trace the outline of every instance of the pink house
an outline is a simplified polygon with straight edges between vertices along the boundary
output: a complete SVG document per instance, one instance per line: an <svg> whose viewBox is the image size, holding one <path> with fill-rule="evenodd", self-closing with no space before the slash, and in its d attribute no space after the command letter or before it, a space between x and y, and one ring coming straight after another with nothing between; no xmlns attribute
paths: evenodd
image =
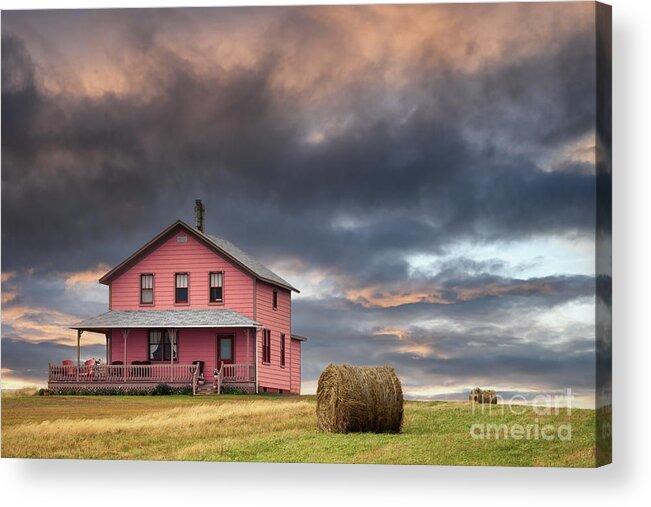
<svg viewBox="0 0 651 507"><path fill-rule="evenodd" d="M229 241L204 232L204 207L198 200L195 207L196 225L194 229L179 219L102 277L99 282L109 287L109 311L71 326L77 330L77 364L49 365L49 388L56 392L78 392L86 389L148 390L163 382L174 389L192 389L194 394L220 393L227 389L251 392L301 393L301 344L306 338L291 334L291 294L296 288ZM106 364L80 363L79 349L83 332L103 333L106 337Z"/></svg>

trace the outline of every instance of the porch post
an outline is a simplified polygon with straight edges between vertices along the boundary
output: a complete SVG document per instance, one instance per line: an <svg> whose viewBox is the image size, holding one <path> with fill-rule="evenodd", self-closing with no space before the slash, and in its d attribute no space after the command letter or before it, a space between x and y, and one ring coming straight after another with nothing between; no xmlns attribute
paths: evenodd
<svg viewBox="0 0 651 507"><path fill-rule="evenodd" d="M110 352L109 339L110 341L109 334L110 334L108 331L106 334L105 332L106 344L106 351L105 356L106 360L106 364L108 364L110 363L110 359L109 354L110 356Z"/></svg>
<svg viewBox="0 0 651 507"><path fill-rule="evenodd" d="M258 341L257 337L258 333L258 328L255 328L254 336L255 338L254 343L255 365L255 393L258 394Z"/></svg>
<svg viewBox="0 0 651 507"><path fill-rule="evenodd" d="M176 341L176 337L177 329L168 328L167 331L170 338L170 381L173 381L173 364L174 350L174 346Z"/></svg>
<svg viewBox="0 0 651 507"><path fill-rule="evenodd" d="M129 329L125 328L122 329L123 339L123 358L124 356L123 365L123 374L124 382L128 381L127 380L127 338L129 333Z"/></svg>
<svg viewBox="0 0 651 507"><path fill-rule="evenodd" d="M249 328L246 328L246 363L247 379L250 380L250 342L250 337Z"/></svg>
<svg viewBox="0 0 651 507"><path fill-rule="evenodd" d="M77 331L77 365L80 366L80 341L83 330L79 329Z"/></svg>

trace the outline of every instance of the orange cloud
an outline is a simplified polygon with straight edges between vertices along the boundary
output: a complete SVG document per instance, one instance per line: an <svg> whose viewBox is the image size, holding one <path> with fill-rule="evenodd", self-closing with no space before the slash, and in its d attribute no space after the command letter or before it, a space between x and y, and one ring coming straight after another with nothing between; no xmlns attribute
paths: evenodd
<svg viewBox="0 0 651 507"><path fill-rule="evenodd" d="M390 326L385 326L380 328L373 332L373 335L379 336L380 335L390 335L394 336L400 340L403 340L406 336L406 331L400 327Z"/></svg>
<svg viewBox="0 0 651 507"><path fill-rule="evenodd" d="M418 356L424 358L431 357L435 355L433 346L429 344L422 344L404 344L399 346L394 349L395 351L400 353Z"/></svg>
<svg viewBox="0 0 651 507"><path fill-rule="evenodd" d="M16 276L16 273L14 272L2 272L1 275L1 282L4 283L8 282L10 280Z"/></svg>
<svg viewBox="0 0 651 507"><path fill-rule="evenodd" d="M416 303L449 304L453 302L443 298L439 290L432 288L428 291L416 288L412 290L396 288L392 290L385 287L374 287L376 286L346 291L346 297L351 301L362 305L367 308L376 307L384 308Z"/></svg>
<svg viewBox="0 0 651 507"><path fill-rule="evenodd" d="M3 305L8 303L16 299L17 295L17 292L7 289L3 288L2 293L1 301Z"/></svg>
<svg viewBox="0 0 651 507"><path fill-rule="evenodd" d="M97 97L107 94L136 94L143 100L152 99L173 70L160 63L169 62L207 80L224 79L230 72L247 71L274 62L269 74L272 88L281 96L313 105L315 100L336 100L342 88L367 78L397 90L411 82L414 69L447 70L471 74L501 63L559 49L567 39L582 30L588 30L594 21L594 4L578 2L567 4L411 5L325 6L264 9L249 9L246 13L228 8L178 10L147 19L147 41L141 36L143 22L138 16L115 12L98 13L89 21L71 20L67 36L44 44L41 40L31 41L43 72L43 84L50 93L75 94ZM84 45L77 44L83 34Z"/></svg>
<svg viewBox="0 0 651 507"><path fill-rule="evenodd" d="M438 283L428 282L412 284L408 281L403 285L394 284L393 286L372 286L346 291L345 295L351 301L367 308L383 308L394 307L406 304L425 303L446 305L461 301L467 301L487 297L495 297L518 294L531 294L552 295L558 292L551 282L543 280L535 280L510 283L493 283L476 286L445 285Z"/></svg>
<svg viewBox="0 0 651 507"><path fill-rule="evenodd" d="M66 345L76 345L76 332L68 327L78 321L79 317L48 308L24 306L10 306L2 309L2 317L3 325L10 326L13 330L12 335L24 341L39 342L48 341ZM105 336L95 333L85 333L82 339L84 345L99 344L105 343Z"/></svg>
<svg viewBox="0 0 651 507"><path fill-rule="evenodd" d="M17 296L17 292L12 284L8 284L11 280L15 278L16 274L15 272L2 272L1 275L2 288L2 292L1 301L3 305L15 300Z"/></svg>
<svg viewBox="0 0 651 507"><path fill-rule="evenodd" d="M408 330L397 326L384 326L375 330L372 334L376 336L393 336L397 338L398 343L392 350L402 354L408 354L414 356L418 356L422 358L436 357L440 359L449 359L448 355L441 353L433 343L425 343L414 341Z"/></svg>
<svg viewBox="0 0 651 507"><path fill-rule="evenodd" d="M65 283L65 288L68 289L80 284L94 284L98 282L99 278L109 271L110 267L106 264L100 263L93 269L71 273L66 276Z"/></svg>

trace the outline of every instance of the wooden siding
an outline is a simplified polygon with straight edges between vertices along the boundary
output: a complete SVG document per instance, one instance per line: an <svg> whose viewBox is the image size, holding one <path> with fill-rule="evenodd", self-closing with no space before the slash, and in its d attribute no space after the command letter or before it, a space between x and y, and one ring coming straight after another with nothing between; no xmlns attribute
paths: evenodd
<svg viewBox="0 0 651 507"><path fill-rule="evenodd" d="M293 339L291 339L290 352L290 356L291 360L290 364L291 378L291 393L296 394L300 394L301 386L301 341Z"/></svg>
<svg viewBox="0 0 651 507"><path fill-rule="evenodd" d="M207 381L212 382L214 370L216 366L216 334L235 334L235 362L240 363L246 363L246 331L242 329L231 329L191 328L178 330L178 363L189 364L196 360L205 361L204 374ZM127 338L127 362L148 360L148 330L142 329L131 329ZM124 342L121 330L113 328L110 347L111 355L111 361L124 361ZM254 330L250 330L249 358L252 365L254 358Z"/></svg>
<svg viewBox="0 0 651 507"><path fill-rule="evenodd" d="M291 331L291 291L258 280L256 291L256 315L255 319L267 329L271 330L271 363L267 364L262 362L262 332L257 332L258 348L258 383L260 387L275 390L281 389L285 392L290 392L290 373L289 350ZM280 334L285 333L286 345L286 367L280 367ZM278 290L278 308L273 310L273 290Z"/></svg>
<svg viewBox="0 0 651 507"><path fill-rule="evenodd" d="M138 361L147 360L148 356L148 337L147 330L143 329L130 329L127 339L127 364L131 364L132 361ZM113 329L111 333L111 341L110 345L111 361L124 361L124 340L121 330L117 329Z"/></svg>
<svg viewBox="0 0 651 507"><path fill-rule="evenodd" d="M183 231L176 231L164 242L111 282L109 307L113 310L206 308L228 308L237 311L250 318L253 317L253 277ZM209 303L209 272L222 271L224 275L224 303ZM174 303L174 274L180 272L187 272L189 276L189 302L180 304ZM154 273L154 304L140 305L140 273ZM177 242L177 236L185 236L187 240L181 243Z"/></svg>

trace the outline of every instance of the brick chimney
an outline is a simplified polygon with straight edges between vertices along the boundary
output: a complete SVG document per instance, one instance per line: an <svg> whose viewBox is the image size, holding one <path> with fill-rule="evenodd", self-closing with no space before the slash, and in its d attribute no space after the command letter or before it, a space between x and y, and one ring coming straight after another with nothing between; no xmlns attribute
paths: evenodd
<svg viewBox="0 0 651 507"><path fill-rule="evenodd" d="M204 216L205 208L200 199L195 200L195 225L196 229L203 233L205 232L204 225Z"/></svg>

